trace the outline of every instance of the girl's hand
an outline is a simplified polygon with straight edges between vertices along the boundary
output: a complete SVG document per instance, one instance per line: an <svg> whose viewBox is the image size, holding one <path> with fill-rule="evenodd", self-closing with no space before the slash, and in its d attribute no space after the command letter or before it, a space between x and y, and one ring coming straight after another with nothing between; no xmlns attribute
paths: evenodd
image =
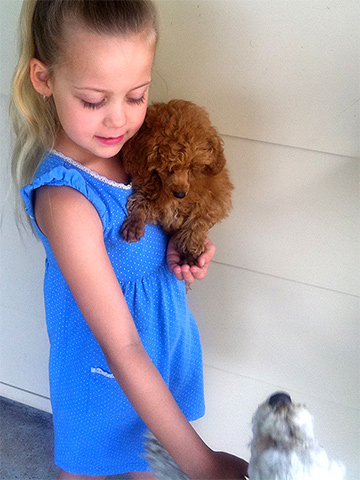
<svg viewBox="0 0 360 480"><path fill-rule="evenodd" d="M214 478L230 480L231 479L239 479L244 480L248 478L248 463L244 460L233 455L223 452L214 452L214 457L217 464L216 472Z"/></svg>
<svg viewBox="0 0 360 480"><path fill-rule="evenodd" d="M197 457L195 451L195 456L189 463L189 459L185 459L184 472L193 480L244 480L248 478L248 463L244 460L228 453L213 451L209 447L205 456L201 455Z"/></svg>
<svg viewBox="0 0 360 480"><path fill-rule="evenodd" d="M195 280L201 280L206 277L209 265L213 258L216 250L215 246L207 237L205 244L205 251L199 256L198 261L199 266L180 265L180 254L176 249L172 238L171 238L168 245L167 254L167 260L170 271L174 273L175 277L180 281L184 280L189 285L195 282Z"/></svg>

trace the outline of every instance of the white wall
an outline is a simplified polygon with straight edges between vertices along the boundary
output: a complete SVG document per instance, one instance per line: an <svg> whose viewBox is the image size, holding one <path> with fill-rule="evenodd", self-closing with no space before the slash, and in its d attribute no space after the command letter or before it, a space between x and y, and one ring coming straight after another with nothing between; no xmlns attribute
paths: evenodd
<svg viewBox="0 0 360 480"><path fill-rule="evenodd" d="M189 294L189 301L200 327L204 350L207 414L196 426L212 447L248 457L251 417L257 405L275 390L287 390L297 401L306 403L314 415L317 435L331 456L343 460L348 470L348 480L359 480L360 393L359 242L359 7L358 1L312 0L158 0L162 18L162 35L157 56L151 99L186 98L206 107L224 139L227 158L235 187L233 212L228 219L213 228L211 236L217 247L216 257L206 280L196 285ZM43 254L41 245L29 235L19 236L7 200L2 223L1 271L3 280L1 303L2 354L0 383L2 395L49 410L47 374L48 343L45 329L42 298ZM6 108L10 76L14 63L14 34L20 0L1 0L1 141L2 183L7 184L10 146Z"/></svg>

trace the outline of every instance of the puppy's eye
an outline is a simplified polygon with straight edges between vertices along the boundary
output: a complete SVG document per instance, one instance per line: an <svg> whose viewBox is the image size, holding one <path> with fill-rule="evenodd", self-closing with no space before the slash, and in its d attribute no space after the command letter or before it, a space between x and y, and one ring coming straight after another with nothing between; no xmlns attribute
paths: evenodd
<svg viewBox="0 0 360 480"><path fill-rule="evenodd" d="M199 164L200 165L195 165L191 167L190 173L192 174L196 174L202 171L203 170L203 166Z"/></svg>

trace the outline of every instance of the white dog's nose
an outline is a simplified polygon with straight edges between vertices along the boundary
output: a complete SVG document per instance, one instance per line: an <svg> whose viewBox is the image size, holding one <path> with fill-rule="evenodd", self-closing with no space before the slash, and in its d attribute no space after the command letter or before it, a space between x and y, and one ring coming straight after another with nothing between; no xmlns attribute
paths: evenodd
<svg viewBox="0 0 360 480"><path fill-rule="evenodd" d="M283 406L290 405L292 402L291 397L285 392L279 392L274 394L269 398L268 402L271 407L279 406Z"/></svg>

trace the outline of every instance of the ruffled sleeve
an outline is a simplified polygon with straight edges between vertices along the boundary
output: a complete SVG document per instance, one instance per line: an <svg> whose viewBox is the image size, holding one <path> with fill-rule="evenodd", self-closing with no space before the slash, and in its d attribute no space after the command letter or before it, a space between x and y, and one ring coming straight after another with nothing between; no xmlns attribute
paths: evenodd
<svg viewBox="0 0 360 480"><path fill-rule="evenodd" d="M61 186L66 186L74 188L85 196L95 207L102 221L104 228L107 223L107 210L105 205L98 195L86 182L80 173L74 169L68 169L62 166L57 166L49 171L39 175L33 180L32 184L23 187L21 191L21 195L25 204L25 209L27 213L33 221L37 228L34 211L34 201L36 189L46 185Z"/></svg>

